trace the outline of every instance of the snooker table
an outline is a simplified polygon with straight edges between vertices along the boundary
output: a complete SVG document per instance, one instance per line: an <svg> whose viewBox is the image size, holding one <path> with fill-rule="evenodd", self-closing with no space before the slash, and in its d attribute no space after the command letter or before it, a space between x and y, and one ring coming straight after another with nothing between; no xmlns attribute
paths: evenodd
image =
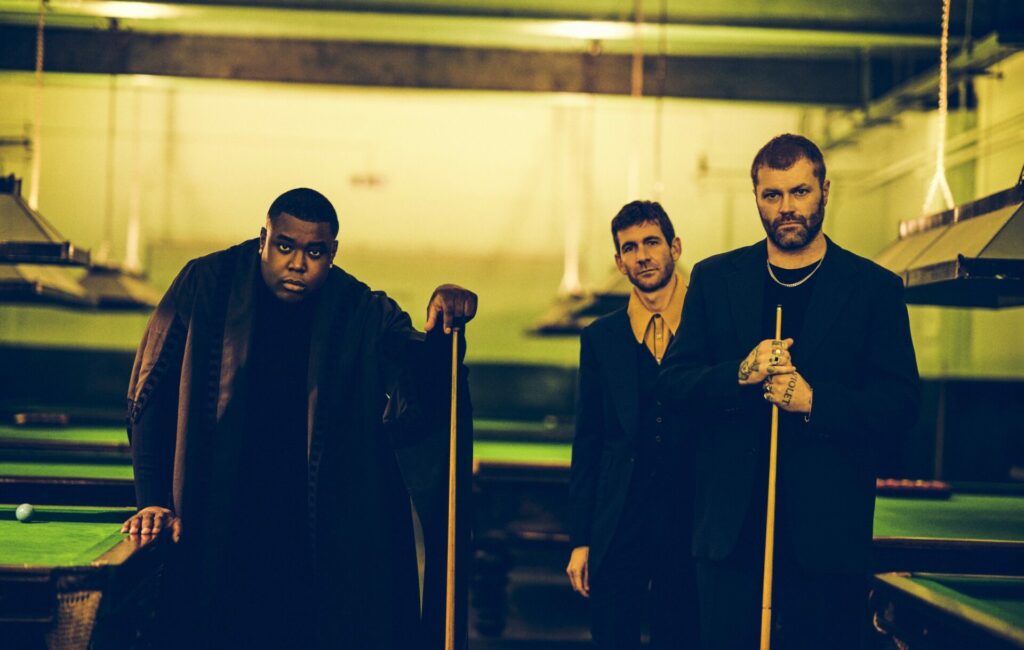
<svg viewBox="0 0 1024 650"><path fill-rule="evenodd" d="M15 505L0 505L0 639L5 648L127 648L139 646L153 623L153 615L167 538L163 535L152 538L132 538L119 532L122 522L134 512L134 508L39 506L30 522L18 522L14 516Z"/></svg>
<svg viewBox="0 0 1024 650"><path fill-rule="evenodd" d="M523 549L561 549L562 564L569 556L569 540L563 524L567 515L569 466L571 459L571 444L564 442L527 442L477 439L474 444L475 548L474 598L485 610L476 617L486 628L477 627L482 634L498 634L503 626L504 594L508 571ZM946 500L876 496L873 571L922 571L957 574L1011 574L1024 572L1024 490L993 484L957 484L952 497Z"/></svg>
<svg viewBox="0 0 1024 650"><path fill-rule="evenodd" d="M1024 576L988 576L928 573L886 573L874 576L870 601L876 628L890 639L894 645L912 650L943 650L980 649L1003 650L1024 648Z"/></svg>
<svg viewBox="0 0 1024 650"><path fill-rule="evenodd" d="M40 504L130 506L135 504L130 446L123 426L17 426L0 424L0 488L6 501ZM515 436L520 439L544 440L548 439L563 440L572 433L563 427L546 423L522 423L497 420L478 420L473 423L478 436L497 437ZM560 448L556 455L565 452Z"/></svg>
<svg viewBox="0 0 1024 650"><path fill-rule="evenodd" d="M111 426L23 427L0 424L0 490L7 502L62 505L133 506L135 502L130 450L124 428Z"/></svg>
<svg viewBox="0 0 1024 650"><path fill-rule="evenodd" d="M0 453L7 455L17 455L39 457L54 457L92 460L98 458L114 461L130 460L130 447L124 426L28 426L0 425Z"/></svg>

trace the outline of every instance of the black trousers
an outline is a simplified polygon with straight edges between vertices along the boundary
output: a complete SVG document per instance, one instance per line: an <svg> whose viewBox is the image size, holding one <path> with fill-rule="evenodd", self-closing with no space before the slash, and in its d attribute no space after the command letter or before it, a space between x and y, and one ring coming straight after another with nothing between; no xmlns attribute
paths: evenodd
<svg viewBox="0 0 1024 650"><path fill-rule="evenodd" d="M699 646L696 574L690 551L690 520L688 503L678 501L678 490L657 490L650 481L644 486L633 485L610 549L590 579L591 630L595 647L605 650L632 650L640 647L645 610L648 614L650 647L657 650L696 650Z"/></svg>
<svg viewBox="0 0 1024 650"><path fill-rule="evenodd" d="M867 602L868 580L866 575L858 574L809 572L801 567L786 553L776 555L773 574L771 650L858 650L862 647L869 624ZM702 644L703 650L755 650L759 645L762 609L763 561L717 561L698 559L696 563L700 598Z"/></svg>

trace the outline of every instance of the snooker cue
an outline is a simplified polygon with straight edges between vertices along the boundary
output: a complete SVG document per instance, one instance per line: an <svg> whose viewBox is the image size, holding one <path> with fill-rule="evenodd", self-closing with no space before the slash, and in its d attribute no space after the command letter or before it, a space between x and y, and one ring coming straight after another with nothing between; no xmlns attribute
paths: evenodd
<svg viewBox="0 0 1024 650"><path fill-rule="evenodd" d="M760 650L769 650L770 646L774 539L775 525L776 475L777 461L778 427L779 410L777 405L773 403L771 411L771 426L766 525L765 532L765 548L763 581ZM781 305L777 305L776 311L775 334L775 340L781 340L781 327L782 309Z"/></svg>
<svg viewBox="0 0 1024 650"><path fill-rule="evenodd" d="M457 434L458 348L459 328L452 328L451 385L450 410L449 480L448 485L448 513L446 578L445 650L454 650L455 646L455 564L456 516L456 468Z"/></svg>

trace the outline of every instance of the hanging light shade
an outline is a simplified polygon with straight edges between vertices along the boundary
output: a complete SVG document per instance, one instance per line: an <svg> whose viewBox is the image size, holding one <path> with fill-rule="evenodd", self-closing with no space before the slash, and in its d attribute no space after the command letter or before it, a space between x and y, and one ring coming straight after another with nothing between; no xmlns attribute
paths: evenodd
<svg viewBox="0 0 1024 650"><path fill-rule="evenodd" d="M95 307L95 300L78 282L67 269L59 266L36 264L0 264L0 303L38 304L86 308Z"/></svg>
<svg viewBox="0 0 1024 650"><path fill-rule="evenodd" d="M901 222L899 238L875 257L876 262L901 276L904 282L906 301L910 304L997 309L1024 305L1024 178L1016 186L933 215Z"/></svg>
<svg viewBox="0 0 1024 650"><path fill-rule="evenodd" d="M628 278L616 270L611 272L601 289L585 291L575 294L559 296L551 307L526 333L539 336L576 336L588 325L600 317L627 307L633 288ZM689 280L689 269L681 263L677 263L676 270L685 286Z"/></svg>
<svg viewBox="0 0 1024 650"><path fill-rule="evenodd" d="M114 265L90 265L90 253L67 240L37 212L31 209L20 194L21 180L11 175L0 179L0 303L46 304L82 308L97 308L104 311L150 311L158 302L161 295L139 274L130 272ZM89 266L87 273L79 280L65 267Z"/></svg>
<svg viewBox="0 0 1024 650"><path fill-rule="evenodd" d="M588 325L600 317L625 307L628 303L631 290L631 285L626 277L617 272L602 289L559 296L551 307L527 333L539 336L576 336Z"/></svg>
<svg viewBox="0 0 1024 650"><path fill-rule="evenodd" d="M37 212L31 209L21 196L21 180L12 175L0 178L0 264L85 265L89 264L89 252L76 246L66 239Z"/></svg>
<svg viewBox="0 0 1024 650"><path fill-rule="evenodd" d="M66 267L87 265L89 261L89 252L76 247L60 235L40 214L29 207L20 195L21 181L12 175L0 178L0 303L46 304L77 307L93 307L95 301Z"/></svg>
<svg viewBox="0 0 1024 650"><path fill-rule="evenodd" d="M156 306L161 297L160 292L153 288L141 274L134 273L113 265L93 265L79 282L80 287L89 295L99 309L105 311L149 311Z"/></svg>

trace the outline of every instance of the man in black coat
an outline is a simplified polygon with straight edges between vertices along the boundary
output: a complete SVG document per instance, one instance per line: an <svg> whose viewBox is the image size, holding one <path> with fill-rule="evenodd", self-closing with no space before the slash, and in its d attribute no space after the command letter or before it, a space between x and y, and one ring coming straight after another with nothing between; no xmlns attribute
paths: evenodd
<svg viewBox="0 0 1024 650"><path fill-rule="evenodd" d="M745 650L756 646L760 625L771 404L780 408L773 597L773 648L855 648L866 624L866 594L874 508L875 453L915 423L920 397L919 381L901 280L872 262L842 249L821 232L830 187L820 149L804 137L786 134L767 143L755 157L751 171L756 202L767 240L704 260L693 268L678 338L664 361L657 393L670 411L684 418L696 438L697 491L693 550L696 555L704 648ZM775 306L782 305L782 337L775 339Z"/></svg>
<svg viewBox="0 0 1024 650"><path fill-rule="evenodd" d="M686 286L674 269L682 248L667 214L657 202L635 201L623 207L611 224L616 264L634 287L627 307L594 322L582 332L575 436L573 444L570 491L570 532L573 548L567 571L574 589L591 600L592 634L596 647L612 650L640 648L644 603L649 601L651 647L662 649L697 648L696 581L688 548L692 515L692 456L687 438L679 429L679 420L671 416L654 397L659 365L677 332Z"/></svg>
<svg viewBox="0 0 1024 650"><path fill-rule="evenodd" d="M272 203L258 238L189 262L174 281L150 319L137 354L129 388L128 430L132 445L139 512L125 523L123 531L146 536L170 527L177 542L166 575L167 608L163 613L168 647L217 648L349 648L395 650L421 647L420 603L410 501L416 497L425 532L446 529L437 519L446 500L448 410L452 325L475 315L476 295L453 285L438 286L427 308L426 336L414 329L408 315L383 293L375 292L334 265L339 220L331 203L315 190L300 188L284 193ZM427 556L434 557L432 536L427 534ZM437 591L427 584L425 601Z"/></svg>

